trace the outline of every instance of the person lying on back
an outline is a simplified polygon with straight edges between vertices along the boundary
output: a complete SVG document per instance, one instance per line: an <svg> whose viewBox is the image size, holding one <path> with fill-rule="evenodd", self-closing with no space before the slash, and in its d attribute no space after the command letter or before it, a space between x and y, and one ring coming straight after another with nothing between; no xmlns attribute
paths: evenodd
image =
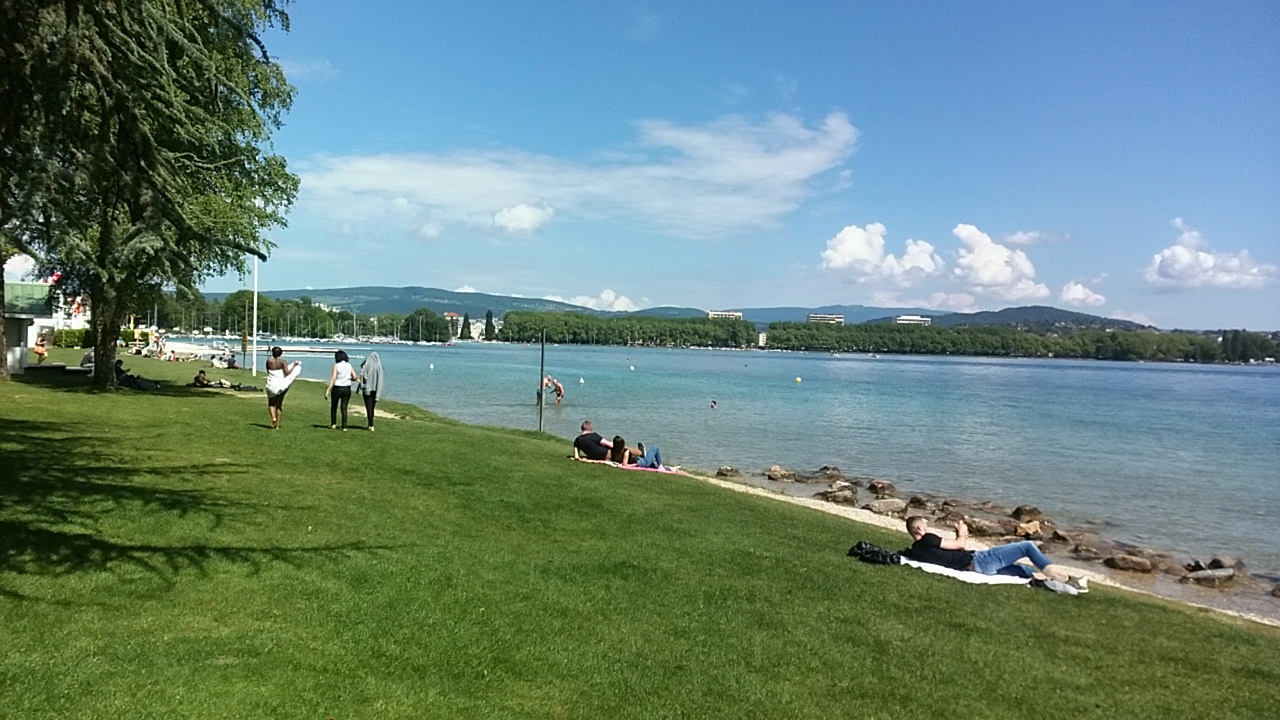
<svg viewBox="0 0 1280 720"><path fill-rule="evenodd" d="M1080 591L1087 591L1087 581L1070 574L1043 554L1032 541L1020 541L977 551L967 549L968 528L963 520L956 521L956 538L944 538L929 531L928 519L922 516L911 516L906 519L907 530L914 543L904 554L908 559L962 571L971 571L986 575L1006 575L1029 578L1034 577L1034 571L1017 561L1027 558L1046 578L1065 582Z"/></svg>

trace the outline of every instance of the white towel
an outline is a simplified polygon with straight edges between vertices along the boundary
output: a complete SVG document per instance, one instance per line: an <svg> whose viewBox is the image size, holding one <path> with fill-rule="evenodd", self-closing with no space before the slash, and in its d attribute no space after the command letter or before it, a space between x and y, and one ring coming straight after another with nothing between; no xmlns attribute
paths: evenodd
<svg viewBox="0 0 1280 720"><path fill-rule="evenodd" d="M936 574L944 575L972 584L986 584L990 585L1005 584L1027 585L1031 579L1005 575L985 575L977 572L956 570L937 565L917 562L903 557L902 564Z"/></svg>
<svg viewBox="0 0 1280 720"><path fill-rule="evenodd" d="M269 396L274 397L285 392L296 378L300 375L301 369L301 362L295 362L290 369L289 373L286 375L283 370L268 370L266 382L266 391Z"/></svg>

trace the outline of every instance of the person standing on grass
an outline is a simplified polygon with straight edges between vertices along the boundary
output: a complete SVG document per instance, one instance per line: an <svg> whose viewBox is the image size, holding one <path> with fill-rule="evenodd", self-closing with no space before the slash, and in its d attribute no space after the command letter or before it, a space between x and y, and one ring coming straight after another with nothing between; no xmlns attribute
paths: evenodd
<svg viewBox="0 0 1280 720"><path fill-rule="evenodd" d="M367 418L369 431L374 431L375 409L378 396L384 394L384 375L379 356L377 352L371 352L361 365L359 386L364 402Z"/></svg>
<svg viewBox="0 0 1280 720"><path fill-rule="evenodd" d="M37 364L40 364L44 362L47 356L46 337L45 332L41 331L37 338L33 351L37 356Z"/></svg>
<svg viewBox="0 0 1280 720"><path fill-rule="evenodd" d="M914 543L903 555L917 562L938 565L955 570L971 571L986 575L1004 575L1027 578L1035 577L1033 571L1017 561L1027 559L1049 579L1065 582L1079 592L1087 592L1087 579L1067 573L1061 566L1053 563L1032 541L1020 541L977 551L967 550L968 528L962 519L955 523L956 535L955 539L945 539L929 530L928 519L919 515L906 518L906 528Z"/></svg>
<svg viewBox="0 0 1280 720"><path fill-rule="evenodd" d="M285 394L294 380L299 376L301 369L301 361L296 361L291 364L286 364L281 357L283 348L276 346L271 348L271 355L266 362L267 373L266 384L266 390L271 429L279 429L281 419L283 402Z"/></svg>
<svg viewBox="0 0 1280 720"><path fill-rule="evenodd" d="M348 406L352 391L352 385L356 378L355 368L349 363L349 357L345 351L339 350L335 353L335 361L329 382L325 392L326 399L330 399L331 411L330 415L331 419L330 429L337 429L337 414L340 407L342 420L341 429L347 431Z"/></svg>

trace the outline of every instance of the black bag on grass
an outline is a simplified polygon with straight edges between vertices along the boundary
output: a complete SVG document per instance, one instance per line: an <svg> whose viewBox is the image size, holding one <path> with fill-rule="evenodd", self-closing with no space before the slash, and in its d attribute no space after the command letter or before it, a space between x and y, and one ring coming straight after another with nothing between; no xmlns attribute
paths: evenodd
<svg viewBox="0 0 1280 720"><path fill-rule="evenodd" d="M877 545L864 541L859 541L849 549L848 555L870 564L891 565L896 565L901 563L900 553L893 552Z"/></svg>

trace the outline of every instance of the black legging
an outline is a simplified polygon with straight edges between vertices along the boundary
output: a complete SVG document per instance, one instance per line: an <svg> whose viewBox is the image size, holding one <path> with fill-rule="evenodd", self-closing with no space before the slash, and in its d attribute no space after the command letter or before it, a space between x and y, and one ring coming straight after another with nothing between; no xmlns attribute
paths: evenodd
<svg viewBox="0 0 1280 720"><path fill-rule="evenodd" d="M339 407L341 408L342 423L341 426L344 430L347 426L348 405L351 395L351 386L334 386L331 393L331 426L336 425L337 412Z"/></svg>
<svg viewBox="0 0 1280 720"><path fill-rule="evenodd" d="M368 422L368 427L373 429L374 425L375 409L377 399L375 390L374 392L364 393L364 401Z"/></svg>

